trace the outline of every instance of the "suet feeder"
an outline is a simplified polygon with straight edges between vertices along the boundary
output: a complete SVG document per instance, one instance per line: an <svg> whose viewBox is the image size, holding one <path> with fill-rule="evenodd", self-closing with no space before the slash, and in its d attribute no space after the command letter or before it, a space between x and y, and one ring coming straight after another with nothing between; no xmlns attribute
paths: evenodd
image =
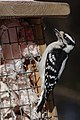
<svg viewBox="0 0 80 120"><path fill-rule="evenodd" d="M49 100L42 113L40 116L35 112L36 104L37 106L38 97L40 94L40 87L41 85L39 76L38 71L34 62L31 57L31 53L38 60L39 60L46 47L44 32L43 18L48 17L64 17L69 15L70 11L69 5L67 3L53 2L49 2L29 1L1 1L0 4L0 105L0 116L1 120L36 120L40 119L45 120L58 120L57 110L54 102L54 98L52 94L50 96Z"/></svg>

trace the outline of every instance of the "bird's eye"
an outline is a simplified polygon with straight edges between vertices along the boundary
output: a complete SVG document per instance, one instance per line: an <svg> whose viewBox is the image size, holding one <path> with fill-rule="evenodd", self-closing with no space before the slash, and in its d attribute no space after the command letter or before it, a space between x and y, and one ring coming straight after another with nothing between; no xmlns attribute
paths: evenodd
<svg viewBox="0 0 80 120"><path fill-rule="evenodd" d="M67 37L64 33L64 39L67 39Z"/></svg>

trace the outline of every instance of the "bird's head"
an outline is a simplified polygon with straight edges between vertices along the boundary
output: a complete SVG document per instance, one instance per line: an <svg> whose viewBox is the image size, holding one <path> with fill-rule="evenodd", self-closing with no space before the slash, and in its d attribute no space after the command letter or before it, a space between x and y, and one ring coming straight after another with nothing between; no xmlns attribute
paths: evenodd
<svg viewBox="0 0 80 120"><path fill-rule="evenodd" d="M73 40L71 36L66 33L62 31L60 31L56 29L55 28L55 33L58 39L58 41L62 43L63 50L67 52L68 53L73 49L75 45L75 41Z"/></svg>

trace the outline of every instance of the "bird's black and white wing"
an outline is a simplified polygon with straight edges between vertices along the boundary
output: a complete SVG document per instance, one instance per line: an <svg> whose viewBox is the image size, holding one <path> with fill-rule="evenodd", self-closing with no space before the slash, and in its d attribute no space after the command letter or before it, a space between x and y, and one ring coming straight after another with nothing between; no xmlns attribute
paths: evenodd
<svg viewBox="0 0 80 120"><path fill-rule="evenodd" d="M47 55L47 56L45 64L45 81L44 86L45 84L44 91L42 91L40 98L40 102L39 100L37 110L38 112L42 110L40 109L42 109L46 99L46 101L47 101L51 91L53 90L57 82L60 77L62 72L63 72L65 65L66 62L68 57L68 53L67 55L64 51L61 50L63 49L52 49Z"/></svg>
<svg viewBox="0 0 80 120"><path fill-rule="evenodd" d="M67 62L68 55L69 54L67 54L63 51L61 50L63 49L54 49L50 51L47 56L45 68L45 87L46 85L45 92L45 96L46 98L45 99L47 100L50 93L55 86L63 71L65 66L66 60Z"/></svg>

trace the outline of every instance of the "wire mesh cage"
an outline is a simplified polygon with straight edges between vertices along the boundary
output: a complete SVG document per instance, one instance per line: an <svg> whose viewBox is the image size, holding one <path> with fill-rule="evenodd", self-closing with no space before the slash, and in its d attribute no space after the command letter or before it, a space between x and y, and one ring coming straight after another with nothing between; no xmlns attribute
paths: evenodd
<svg viewBox="0 0 80 120"><path fill-rule="evenodd" d="M43 37L42 24L40 23L31 23L30 19L25 19L27 20L21 19L13 19L9 20L1 20L0 23L0 67L0 111L0 116L1 120L35 120L42 119L46 120L49 119L46 108L40 116L36 111L36 106L37 104L40 91L40 81L38 73L38 71L36 68L35 62L33 60L31 56L33 56L39 61L41 57L39 46L40 42L43 41L44 35ZM38 34L39 31L39 36ZM41 29L41 33L40 31Z"/></svg>

